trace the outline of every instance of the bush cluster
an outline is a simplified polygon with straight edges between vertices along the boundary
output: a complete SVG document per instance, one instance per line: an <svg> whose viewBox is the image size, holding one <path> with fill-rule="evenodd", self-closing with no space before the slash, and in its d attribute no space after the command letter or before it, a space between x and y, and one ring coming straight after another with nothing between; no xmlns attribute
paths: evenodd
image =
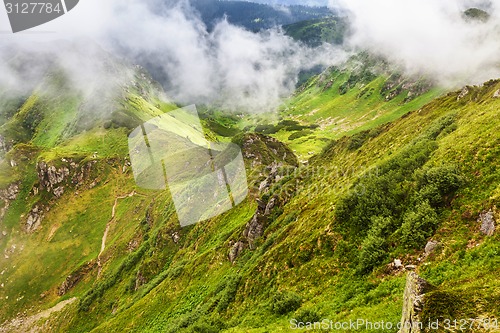
<svg viewBox="0 0 500 333"><path fill-rule="evenodd" d="M411 143L402 151L380 166L377 171L356 181L353 187L337 204L335 215L338 231L362 244L357 259L358 271L366 273L385 261L390 251L395 248L416 249L423 247L425 243L436 231L440 222L439 213L449 202L462 183L462 179L457 168L451 165L433 166L425 166L431 155L437 147L436 138L455 129L455 117L447 115L437 120L417 139Z"/></svg>
<svg viewBox="0 0 500 333"><path fill-rule="evenodd" d="M273 296L270 308L271 312L278 315L284 315L297 310L301 306L302 302L302 298L294 292L278 292Z"/></svg>
<svg viewBox="0 0 500 333"><path fill-rule="evenodd" d="M127 257L113 273L107 276L102 280L96 283L94 287L85 293L79 303L79 310L84 312L89 311L90 307L94 301L102 297L104 293L116 284L119 280L123 273L130 270L137 265L151 245L149 243L147 240L138 250L128 255Z"/></svg>

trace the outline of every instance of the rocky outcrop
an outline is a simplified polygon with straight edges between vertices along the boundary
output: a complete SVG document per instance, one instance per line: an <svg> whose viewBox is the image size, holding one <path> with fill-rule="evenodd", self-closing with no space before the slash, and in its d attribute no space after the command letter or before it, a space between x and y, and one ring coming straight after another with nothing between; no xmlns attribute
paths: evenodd
<svg viewBox="0 0 500 333"><path fill-rule="evenodd" d="M60 197L64 191L59 185L66 181L67 178L70 174L70 170L66 167L62 167L58 169L54 165L49 166L44 162L40 162L37 167L37 171L38 177L40 184L40 190L45 190L48 192L52 192L56 197Z"/></svg>
<svg viewBox="0 0 500 333"><path fill-rule="evenodd" d="M0 210L0 221L2 220L10 205L11 201L14 201L17 197L18 194L20 190L18 182L10 185L7 189L1 190L0 191L0 198L4 203Z"/></svg>
<svg viewBox="0 0 500 333"><path fill-rule="evenodd" d="M28 215L28 217L26 223L26 229L28 232L32 232L37 230L41 225L44 216L44 212L43 208L38 205L34 205L36 206L32 209Z"/></svg>
<svg viewBox="0 0 500 333"><path fill-rule="evenodd" d="M34 191L35 195L39 191L45 191L53 194L56 198L60 198L65 193L65 186L72 184L77 188L81 186L89 177L92 172L93 168L97 161L91 161L84 164L80 165L69 159L64 159L63 157L62 161L65 165L58 167L42 162L38 163L37 167L37 171L39 183L39 188ZM89 182L89 188L96 186L97 180L92 181L94 182Z"/></svg>
<svg viewBox="0 0 500 333"><path fill-rule="evenodd" d="M266 215L266 210L267 204L259 200L258 201L258 206L257 211L252 218L247 224L245 229L243 233L243 237L244 237L252 250L253 247L253 243L259 238L263 235L269 214Z"/></svg>
<svg viewBox="0 0 500 333"><path fill-rule="evenodd" d="M267 222L269 217L277 206L285 204L288 198L282 197L283 202L279 203L280 199L276 195L269 197L269 193L273 185L279 182L282 178L279 172L279 170L282 164L273 163L267 168L268 176L264 181L262 181L259 187L259 192L262 196L262 198L257 200L258 207L256 212L246 226L243 236L251 249L253 247L253 243L263 235Z"/></svg>
<svg viewBox="0 0 500 333"><path fill-rule="evenodd" d="M407 277L406 287L404 293L403 310L401 322L401 329L398 333L419 333L423 332L423 324L421 316L425 302L425 294L435 289L430 283L420 277L414 272L410 272Z"/></svg>
<svg viewBox="0 0 500 333"><path fill-rule="evenodd" d="M275 183L281 180L281 176L279 174L279 169L282 165L274 163L267 168L267 171L268 175L265 180L260 183L259 188L259 193L265 193L270 190L271 186Z"/></svg>
<svg viewBox="0 0 500 333"><path fill-rule="evenodd" d="M261 134L255 133L251 133L243 136L242 138L236 139L234 143L238 144L242 148L244 160L250 165L253 170L262 168L266 168L274 164L291 165L289 166L298 167L298 162L297 158L294 154L285 144L274 138Z"/></svg>
<svg viewBox="0 0 500 333"><path fill-rule="evenodd" d="M18 183L13 183L15 184L11 184L7 189L1 190L0 191L0 199L4 200L8 200L12 201L16 199L20 189Z"/></svg>
<svg viewBox="0 0 500 333"><path fill-rule="evenodd" d="M430 82L423 81L417 78L406 77L402 75L398 74L392 74L387 80L381 90L381 94L384 96L386 101L390 101L394 99L402 93L407 92L407 95L404 101L406 103L428 92L432 87L432 83Z"/></svg>
<svg viewBox="0 0 500 333"><path fill-rule="evenodd" d="M245 248L245 243L241 242L243 241L239 241L232 245L231 249L229 253L229 259L231 263L234 263L239 255L242 253Z"/></svg>
<svg viewBox="0 0 500 333"><path fill-rule="evenodd" d="M462 90L459 94L457 98L457 101L459 101L466 97L470 92L469 88L467 86L462 89Z"/></svg>
<svg viewBox="0 0 500 333"><path fill-rule="evenodd" d="M290 199L293 194L293 191L286 191L286 193L270 193L274 185L283 179L283 177L280 173L281 164L272 163L267 169L268 175L265 180L260 183L259 190L261 198L256 200L258 205L255 213L246 225L241 238L239 241L230 243L231 248L229 254L229 259L233 264L245 248L254 249L256 240L263 236L266 228L268 226L270 218L275 218L278 216L273 216L279 207L283 207Z"/></svg>
<svg viewBox="0 0 500 333"><path fill-rule="evenodd" d="M269 218L271 209L268 203L258 200L258 207L256 212L251 219L246 225L242 235L242 239L234 243L230 244L231 248L228 256L230 261L234 263L243 250L247 248L254 249L254 242L258 239L263 235L268 223L268 218ZM273 201L273 205L277 201Z"/></svg>
<svg viewBox="0 0 500 333"><path fill-rule="evenodd" d="M7 152L12 148L12 144L7 141L6 138L1 135L0 136L0 152Z"/></svg>
<svg viewBox="0 0 500 333"><path fill-rule="evenodd" d="M500 98L500 89L496 91L495 91L493 95L493 98Z"/></svg>
<svg viewBox="0 0 500 333"><path fill-rule="evenodd" d="M286 176L293 176L299 166L298 160L294 153L284 144L276 139L262 134L254 133L250 133L234 139L234 143L239 145L242 149L246 165L251 171L249 175L249 185L251 189L250 194L257 198L257 209L255 213L245 226L240 238L236 240L232 240L229 244L230 249L228 255L229 260L234 263L236 260L246 248L254 249L256 240L263 236L265 231L271 219L276 219L281 212L279 208L284 206L295 193L296 188L296 184L291 182L284 184L280 184ZM279 188L276 186L279 182L280 186ZM295 181L295 177L291 177Z"/></svg>
<svg viewBox="0 0 500 333"><path fill-rule="evenodd" d="M489 212L484 212L480 214L480 216L477 223L481 223L480 231L487 236L493 236L495 232L496 228L496 222L494 218L494 212L491 210L487 211Z"/></svg>
<svg viewBox="0 0 500 333"><path fill-rule="evenodd" d="M69 275L61 285L57 292L58 296L62 296L64 295L73 288L88 274L94 269L97 265L95 261L91 261L86 264L80 267Z"/></svg>
<svg viewBox="0 0 500 333"><path fill-rule="evenodd" d="M429 256L435 252L439 246L440 245L438 242L434 241L430 241L426 244L425 249L425 256Z"/></svg>
<svg viewBox="0 0 500 333"><path fill-rule="evenodd" d="M90 181L90 177L93 167L98 161L90 161L80 166L72 160L63 158L61 166L57 167L42 161L37 164L38 185L33 188L32 193L35 196L43 192L49 193L57 199L61 198L65 192L67 186L72 185L76 188L81 187L84 183L88 185L87 188L91 188L97 185L97 180ZM36 231L41 225L44 217L44 213L49 210L50 205L35 204L28 214L25 224L27 232Z"/></svg>

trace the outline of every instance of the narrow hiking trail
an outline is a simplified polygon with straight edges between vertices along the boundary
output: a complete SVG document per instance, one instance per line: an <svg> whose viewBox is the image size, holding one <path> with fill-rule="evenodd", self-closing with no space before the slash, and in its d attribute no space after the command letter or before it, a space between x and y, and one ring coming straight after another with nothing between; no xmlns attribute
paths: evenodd
<svg viewBox="0 0 500 333"><path fill-rule="evenodd" d="M76 297L60 302L53 307L31 316L25 317L18 317L0 325L0 333L8 333L17 332L21 333L32 332L39 332L41 328L37 326L37 322L43 319L48 319L53 314L62 311L66 306L78 301ZM133 191L129 194L117 196L112 207L111 218L106 226L102 239L100 252L97 259L98 267L98 277L100 277L102 268L101 257L106 248L107 237L112 225L116 220L116 213L119 200L121 200L139 195L136 191Z"/></svg>
<svg viewBox="0 0 500 333"><path fill-rule="evenodd" d="M17 332L21 333L32 332L39 332L41 328L36 326L37 322L43 319L47 319L54 313L62 311L66 306L72 304L78 299L76 297L60 302L53 307L49 309L43 311L37 314L27 317L19 317L7 322L0 326L0 333L12 333Z"/></svg>
<svg viewBox="0 0 500 333"><path fill-rule="evenodd" d="M102 267L101 261L101 257L104 252L106 248L106 243L108 234L110 229L113 222L115 222L116 212L118 201L122 199L130 198L138 194L136 191L132 191L131 193L127 195L117 196L115 199L114 204L112 208L112 213L110 221L107 223L102 239L101 245L101 249L97 259L98 269L98 277L100 276Z"/></svg>

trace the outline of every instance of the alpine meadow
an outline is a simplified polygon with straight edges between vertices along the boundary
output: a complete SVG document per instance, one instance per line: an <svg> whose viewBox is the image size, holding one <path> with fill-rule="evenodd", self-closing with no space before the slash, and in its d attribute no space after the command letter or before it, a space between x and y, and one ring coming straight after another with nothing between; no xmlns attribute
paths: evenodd
<svg viewBox="0 0 500 333"><path fill-rule="evenodd" d="M78 333L143 332L251 333L280 332L381 332L404 333L458 332L500 333L500 5L494 0L333 0L329 1L83 0L54 20L19 33L11 33L13 1L5 0L5 11L0 7L0 332Z"/></svg>

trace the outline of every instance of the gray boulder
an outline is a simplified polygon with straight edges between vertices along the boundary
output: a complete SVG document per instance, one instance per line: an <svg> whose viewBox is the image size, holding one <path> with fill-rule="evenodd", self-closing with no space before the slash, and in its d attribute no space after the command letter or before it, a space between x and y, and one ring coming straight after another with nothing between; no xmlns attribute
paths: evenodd
<svg viewBox="0 0 500 333"><path fill-rule="evenodd" d="M425 255L428 256L434 253L438 247L439 245L439 243L435 241L429 241L425 247Z"/></svg>
<svg viewBox="0 0 500 333"><path fill-rule="evenodd" d="M488 236L492 236L495 232L496 228L494 216L494 214L492 210L487 211L489 212L484 212L480 214L480 216L478 220L479 223L481 223L480 231L484 234Z"/></svg>

